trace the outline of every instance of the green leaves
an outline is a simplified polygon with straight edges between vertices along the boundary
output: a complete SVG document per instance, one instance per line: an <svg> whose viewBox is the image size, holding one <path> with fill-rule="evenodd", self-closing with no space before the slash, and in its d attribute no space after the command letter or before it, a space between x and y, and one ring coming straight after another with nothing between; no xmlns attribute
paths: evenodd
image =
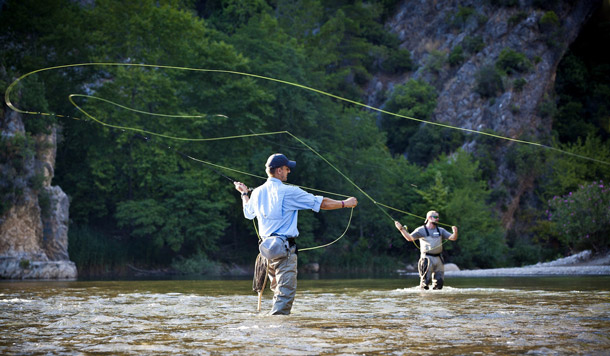
<svg viewBox="0 0 610 356"><path fill-rule="evenodd" d="M411 80L403 85L397 85L386 105L386 111L421 120L429 120L430 117L436 105L437 94L435 89L427 83L415 80ZM387 144L391 151L395 153L401 153L405 152L411 143L411 138L415 133L421 123L410 119L384 114L383 117L382 126L387 134L388 140Z"/></svg>
<svg viewBox="0 0 610 356"><path fill-rule="evenodd" d="M603 180L599 180L580 186L577 190L562 196L554 196L548 203L551 211L547 211L549 220L554 222L559 238L572 252L587 249L592 249L596 252L605 251L610 245L610 204L610 189Z"/></svg>
<svg viewBox="0 0 610 356"><path fill-rule="evenodd" d="M175 252L190 255L195 253L204 254L214 252L217 248L217 241L222 235L223 231L227 226L227 222L223 215L223 211L228 205L226 199L219 198L212 192L214 185L208 180L207 184L197 180L201 175L179 177L175 176L167 176L161 177L157 195L151 198L118 202L116 216L119 227L127 228L133 238L150 239L159 250L165 245Z"/></svg>

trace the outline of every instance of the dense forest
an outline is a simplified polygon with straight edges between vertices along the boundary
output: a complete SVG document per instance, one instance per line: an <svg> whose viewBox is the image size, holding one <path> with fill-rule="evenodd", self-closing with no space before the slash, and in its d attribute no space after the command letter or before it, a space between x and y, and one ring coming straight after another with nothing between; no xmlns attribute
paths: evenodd
<svg viewBox="0 0 610 356"><path fill-rule="evenodd" d="M395 35L384 24L402 1L278 0L147 0L129 1L9 0L0 3L0 86L5 90L17 78L39 69L81 63L101 63L41 71L21 80L9 99L20 109L54 115L25 115L27 136L2 140L2 164L13 164L36 151L31 136L57 126L60 134L54 180L70 197L69 254L83 276L123 272L126 265L203 274L221 273L224 266L252 264L257 252L257 235L253 223L243 218L239 196L229 179L236 179L254 187L263 183L265 158L279 151L298 162L288 181L316 194L337 198L356 196L360 203L354 211L301 212L299 216L299 246L304 248L329 243L347 231L344 237L328 247L300 253L300 265L318 261L323 271L390 271L417 260L417 246L404 240L394 227L393 218L412 228L422 225L426 210L439 210L443 224L459 226L459 241L443 245L448 260L465 269L524 265L563 256L586 248L603 253L610 245L610 93L610 23L606 2L581 32L558 66L555 85L540 113L551 118L553 129L545 139L549 149L402 119L354 104L368 102L364 90L374 74L408 79L385 94L384 111L427 121L436 106L438 90L426 80L409 78L417 65ZM507 228L500 219L507 188L493 183L500 163L521 175L532 175L534 183L514 216L519 223ZM511 72L528 70L529 63L517 52L506 51L494 67L480 71L479 94L491 100ZM562 1L534 1L483 0L486 9L509 7L545 12L545 23L554 23L553 8ZM477 47L476 37L431 65L449 68ZM3 214L20 194L9 182L17 177L4 176L1 188ZM466 149L470 142L477 142L475 150ZM520 138L538 143L540 137ZM525 84L515 79L513 89Z"/></svg>

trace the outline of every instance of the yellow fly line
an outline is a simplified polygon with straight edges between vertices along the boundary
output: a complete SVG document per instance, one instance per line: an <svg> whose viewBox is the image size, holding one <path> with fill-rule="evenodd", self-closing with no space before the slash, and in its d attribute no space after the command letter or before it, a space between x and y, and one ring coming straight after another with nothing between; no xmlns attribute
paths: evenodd
<svg viewBox="0 0 610 356"><path fill-rule="evenodd" d="M245 72L215 69L193 68L188 67L132 63L80 63L62 65L38 69L23 75L10 84L5 94L5 102L9 108L19 113L24 114L50 116L80 120L79 118L58 114L22 110L14 106L10 100L10 94L18 83L29 76L45 71L87 66L110 66L117 67L121 66L130 67L168 69L197 72L217 73L250 77L292 86L314 92L341 101L389 115L441 127L483 135L514 142L548 149L610 166L610 163L604 161L562 150L535 142L511 138L487 132L483 132L415 118L391 112L300 84L292 82ZM90 95L71 94L68 98L72 105L89 119L102 126L127 131L131 131L143 134L174 140L192 142L214 141L284 134L288 135L312 152L332 168L391 219L395 220L384 208L396 211L409 216L424 219L423 217L382 204L374 199L322 155L298 137L287 131L256 133L210 138L194 138L173 136L154 132L138 128L110 124L99 120L79 106L74 100L74 98L82 97L107 103L129 111L158 117L177 118L204 118L210 116L227 117L221 114L209 115L171 115L146 112L125 106L106 99ZM190 159L214 167L262 179L266 178L185 155ZM328 244L300 250L304 251L327 246L339 240L347 232L353 213L353 208L346 230L339 238ZM306 187L301 188L342 197L349 196ZM440 225L451 226L447 224L440 223Z"/></svg>
<svg viewBox="0 0 610 356"><path fill-rule="evenodd" d="M122 66L148 68L170 69L196 72L219 73L251 77L279 83L296 87L313 92L355 105L385 114L410 120L446 128L493 137L499 139L506 140L518 143L531 145L552 150L584 159L607 165L610 165L610 162L608 162L566 151L539 143L535 142L508 137L496 134L469 129L431 121L415 118L388 111L365 104L320 90L297 83L255 74L244 72L216 69L196 68L179 66L159 65L154 64L132 63L93 62L87 63L69 64L43 68L25 74L14 81L7 89L5 96L5 102L9 107L17 112L25 114L53 115L49 113L33 112L20 110L11 103L9 96L13 88L18 82L31 75L45 71L77 67L90 66ZM64 115L56 115L54 116L65 117Z"/></svg>

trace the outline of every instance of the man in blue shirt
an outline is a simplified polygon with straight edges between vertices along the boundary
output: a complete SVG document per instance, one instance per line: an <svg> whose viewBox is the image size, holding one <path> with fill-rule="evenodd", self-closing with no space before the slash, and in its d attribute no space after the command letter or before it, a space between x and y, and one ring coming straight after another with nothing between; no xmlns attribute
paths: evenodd
<svg viewBox="0 0 610 356"><path fill-rule="evenodd" d="M297 259L295 238L299 235L297 227L298 210L310 209L318 213L320 209L329 210L354 207L358 204L356 197L351 197L346 200L341 201L311 194L306 192L299 187L282 184L287 180L287 176L296 165L296 161L290 161L285 155L278 153L270 156L266 163L266 171L268 178L266 182L252 191L251 197L248 196L248 187L240 182L235 182L235 188L241 193L244 216L248 219L258 218L259 233L263 240L272 236L282 236L288 239L290 250L287 256L268 261L268 273L271 283L270 287L274 291L273 304L271 314L290 314L296 292L297 282Z"/></svg>

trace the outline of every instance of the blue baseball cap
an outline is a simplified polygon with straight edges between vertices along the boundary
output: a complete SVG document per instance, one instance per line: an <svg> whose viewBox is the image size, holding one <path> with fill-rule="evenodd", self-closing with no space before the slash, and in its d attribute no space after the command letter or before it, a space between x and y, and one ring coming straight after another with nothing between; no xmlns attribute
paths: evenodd
<svg viewBox="0 0 610 356"><path fill-rule="evenodd" d="M288 160L288 159L285 155L280 153L276 153L276 154L271 155L268 159L266 163L266 167L271 168L276 168L284 166L288 166L289 168L293 168L296 166L296 162Z"/></svg>

